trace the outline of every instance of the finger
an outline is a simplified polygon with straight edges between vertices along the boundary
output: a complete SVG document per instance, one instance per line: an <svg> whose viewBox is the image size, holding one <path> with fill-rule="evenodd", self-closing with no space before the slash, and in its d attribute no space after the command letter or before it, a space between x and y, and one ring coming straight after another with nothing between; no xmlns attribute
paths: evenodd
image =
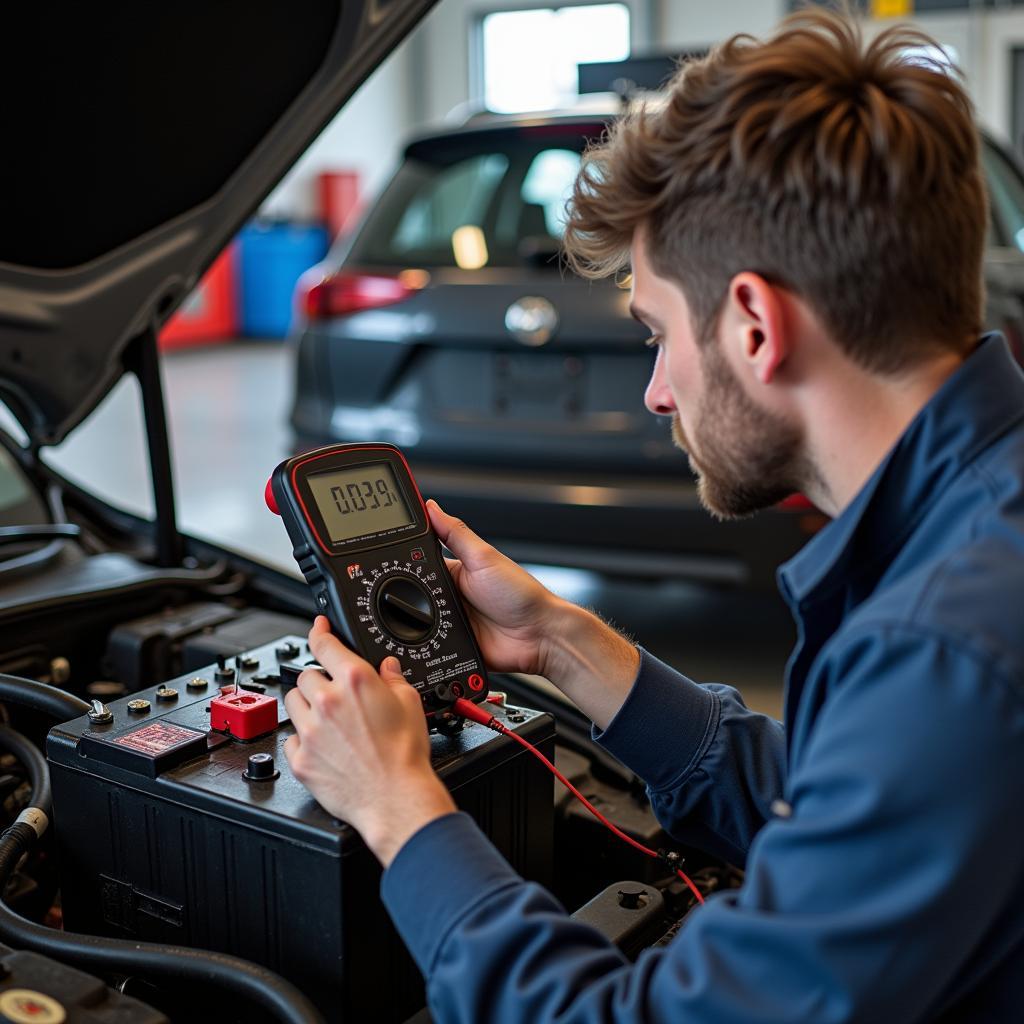
<svg viewBox="0 0 1024 1024"><path fill-rule="evenodd" d="M494 549L475 533L462 521L445 513L434 500L430 499L426 504L432 526L440 539L458 559L462 561L471 572L474 567L484 564L493 554Z"/></svg>
<svg viewBox="0 0 1024 1024"><path fill-rule="evenodd" d="M326 616L322 615L316 615L308 635L311 641L314 634L318 634L330 633L330 623Z"/></svg>
<svg viewBox="0 0 1024 1024"><path fill-rule="evenodd" d="M295 688L304 699L309 710L309 714L304 718L300 708L300 720L304 722L308 721L309 717L315 717L323 713L325 701L329 695L328 690L340 695L339 685L332 680L328 680L322 673L315 670L307 669L298 676Z"/></svg>
<svg viewBox="0 0 1024 1024"><path fill-rule="evenodd" d="M380 677L386 681L404 681L401 665L398 659L392 655L384 659L381 663L379 671Z"/></svg>
<svg viewBox="0 0 1024 1024"><path fill-rule="evenodd" d="M334 680L341 678L343 673L360 667L369 668L368 662L343 645L340 640L327 629L318 629L319 620L328 621L320 615L309 634L310 650L318 663L323 666Z"/></svg>
<svg viewBox="0 0 1024 1024"><path fill-rule="evenodd" d="M294 756L299 750L301 742L298 735L292 735L286 739L282 747L284 753L289 765L292 765Z"/></svg>
<svg viewBox="0 0 1024 1024"><path fill-rule="evenodd" d="M457 587L459 587L461 574L463 568L462 564L459 560L445 557L445 563L451 576Z"/></svg>
<svg viewBox="0 0 1024 1024"><path fill-rule="evenodd" d="M413 689L406 679L403 673L401 664L398 659L393 656L389 656L382 661L380 666L379 673L382 680L390 686L401 687L405 689Z"/></svg>
<svg viewBox="0 0 1024 1024"><path fill-rule="evenodd" d="M293 687L285 694L284 701L289 718L297 730L301 732L306 728L313 716L313 712L306 698L298 688Z"/></svg>

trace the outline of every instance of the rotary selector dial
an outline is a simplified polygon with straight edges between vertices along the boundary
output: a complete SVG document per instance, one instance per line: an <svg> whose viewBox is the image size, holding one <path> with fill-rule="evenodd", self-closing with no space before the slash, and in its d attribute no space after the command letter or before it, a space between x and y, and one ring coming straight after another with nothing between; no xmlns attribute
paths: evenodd
<svg viewBox="0 0 1024 1024"><path fill-rule="evenodd" d="M435 620L434 607L430 596L417 580L397 577L383 581L376 592L376 619L393 637L405 643L418 644L426 640L433 631Z"/></svg>
<svg viewBox="0 0 1024 1024"><path fill-rule="evenodd" d="M452 626L451 613L436 571L428 571L421 562L391 560L371 569L364 570L361 579L365 592L357 598L360 622L365 626L373 641L389 654L416 660L428 657L439 648Z"/></svg>

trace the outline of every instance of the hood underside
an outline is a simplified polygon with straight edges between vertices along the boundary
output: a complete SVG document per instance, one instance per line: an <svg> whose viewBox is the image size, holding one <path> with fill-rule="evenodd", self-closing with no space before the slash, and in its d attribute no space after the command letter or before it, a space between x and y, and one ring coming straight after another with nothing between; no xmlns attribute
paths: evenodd
<svg viewBox="0 0 1024 1024"><path fill-rule="evenodd" d="M0 40L0 75L6 99L0 121L5 153L0 176L0 394L35 444L57 444L94 409L123 373L122 353L133 338L164 323L213 259L349 97L436 0L223 0L192 3L105 5L21 5L6 14Z"/></svg>

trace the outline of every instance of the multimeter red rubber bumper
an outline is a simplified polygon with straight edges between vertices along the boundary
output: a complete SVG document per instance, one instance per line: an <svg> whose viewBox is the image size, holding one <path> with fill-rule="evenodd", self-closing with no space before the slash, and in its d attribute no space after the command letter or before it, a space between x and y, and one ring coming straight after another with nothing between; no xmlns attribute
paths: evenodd
<svg viewBox="0 0 1024 1024"><path fill-rule="evenodd" d="M281 515L276 498L273 492L273 480L271 476L267 481L264 494L265 503L270 511L274 514L279 516Z"/></svg>

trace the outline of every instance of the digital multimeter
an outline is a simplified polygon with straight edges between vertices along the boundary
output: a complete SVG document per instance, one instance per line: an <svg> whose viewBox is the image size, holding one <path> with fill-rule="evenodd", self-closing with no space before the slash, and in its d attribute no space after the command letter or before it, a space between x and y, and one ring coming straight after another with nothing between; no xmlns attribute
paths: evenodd
<svg viewBox="0 0 1024 1024"><path fill-rule="evenodd" d="M326 615L337 638L376 667L389 654L400 659L406 679L420 692L427 714L443 709L461 697L482 701L488 690L486 670L416 484L402 453L394 446L381 443L337 444L301 454L278 465L267 484L267 506L283 518L298 565L311 588L318 610Z"/></svg>

